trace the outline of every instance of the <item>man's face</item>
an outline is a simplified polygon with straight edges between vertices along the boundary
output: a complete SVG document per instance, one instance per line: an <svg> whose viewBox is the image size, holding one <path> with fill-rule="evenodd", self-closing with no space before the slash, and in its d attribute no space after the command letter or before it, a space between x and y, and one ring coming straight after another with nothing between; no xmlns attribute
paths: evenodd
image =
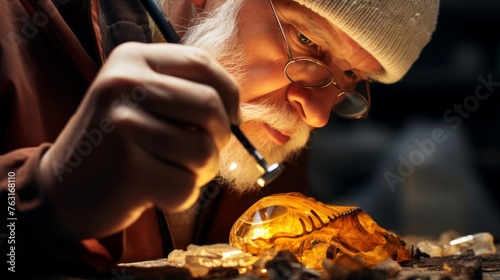
<svg viewBox="0 0 500 280"><path fill-rule="evenodd" d="M270 163L283 161L299 151L306 145L311 130L326 125L333 105L339 90L333 86L322 88L304 88L291 83L284 74L284 67L289 60L287 48L270 4L267 0L253 1L243 1L242 7L231 8L233 4L226 2L221 11L213 15L209 21L199 25L198 32L187 36L187 43L201 47L216 57L237 79L240 89L240 99L245 122L240 126L250 140ZM294 57L305 56L316 58L326 64L333 72L335 81L344 88L349 88L361 80L368 79L368 74L382 70L380 64L367 52L343 32L315 13L295 2L275 0L273 1ZM255 162L233 137L220 156L220 175L235 184L236 189L240 191L253 188L256 180L260 175L255 166ZM230 32L235 21L230 17L231 11L235 13L237 25L234 32Z"/></svg>

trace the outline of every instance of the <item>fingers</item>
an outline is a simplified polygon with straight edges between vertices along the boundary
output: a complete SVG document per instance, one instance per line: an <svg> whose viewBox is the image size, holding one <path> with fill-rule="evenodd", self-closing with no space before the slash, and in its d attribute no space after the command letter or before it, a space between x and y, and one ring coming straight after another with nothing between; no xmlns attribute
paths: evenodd
<svg viewBox="0 0 500 280"><path fill-rule="evenodd" d="M211 57L202 50L192 47L174 44L155 44L125 43L116 48L111 54L108 61L118 61L121 63L109 63L103 68L113 68L112 71L101 71L104 72L111 72L118 75L130 75L142 80L142 85L148 87L156 85L161 78L150 73L155 72L164 76L170 76L189 81L205 85L213 88L217 92L221 99L226 112L232 124L240 124L242 119L239 107L239 97L238 88L235 82L226 70ZM148 67L151 71L145 71ZM141 61L144 65L139 65Z"/></svg>
<svg viewBox="0 0 500 280"><path fill-rule="evenodd" d="M210 56L202 50L186 46L171 44L151 44L149 45L140 45L140 48L145 48L143 53L145 61L153 71L166 75L172 76L206 85L214 88L222 100L225 109L230 118L231 123L240 125L241 119L239 108L239 99L238 88L235 82L226 70Z"/></svg>
<svg viewBox="0 0 500 280"><path fill-rule="evenodd" d="M156 84L148 86L148 97L142 102L141 106L147 111L156 117L171 123L175 123L180 126L185 128L194 128L203 130L211 136L215 141L217 150L221 150L230 138L229 130L230 124L220 96L212 87L202 84L192 82L175 77L162 75L154 73Z"/></svg>
<svg viewBox="0 0 500 280"><path fill-rule="evenodd" d="M115 109L115 114L112 121L117 125L117 130L124 130L120 133L126 136L123 140L133 142L135 147L139 148L143 154L147 155L157 161L154 165L175 166L176 168L183 169L191 173L202 182L196 182L201 185L207 182L216 175L218 167L218 151L213 137L204 131L191 129L181 126L159 120L145 112L141 110L130 110L122 107Z"/></svg>
<svg viewBox="0 0 500 280"><path fill-rule="evenodd" d="M180 45L164 44L150 44L128 43L120 46L113 52L97 79L96 85L91 90L95 96L92 107L105 107L110 104L109 113L126 136L133 135L132 144L138 146L142 151L163 164L188 170L206 182L206 174L215 175L219 152L230 138L230 122L239 123L239 96L237 86L227 72L208 55L197 49ZM124 93L137 97L133 101L116 99L123 99Z"/></svg>
<svg viewBox="0 0 500 280"><path fill-rule="evenodd" d="M199 194L199 187L204 185L214 178L218 171L218 152L212 137L202 130L192 130L173 124L166 123L153 117L147 113L140 110L130 110L125 113L118 113L119 120L114 119L118 130L122 128L126 130L126 138L134 143L129 151L131 162L140 163L136 168L139 172L132 171L125 175L128 184L142 187L147 190L142 190L146 195L146 200L158 205L168 212L177 212L185 210L195 202ZM117 108L118 111L127 109Z"/></svg>

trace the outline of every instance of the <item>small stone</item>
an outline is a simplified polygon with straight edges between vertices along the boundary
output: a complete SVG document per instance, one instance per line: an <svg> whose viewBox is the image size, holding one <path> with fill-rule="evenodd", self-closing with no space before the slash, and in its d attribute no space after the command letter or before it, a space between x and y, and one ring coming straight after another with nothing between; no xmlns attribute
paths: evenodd
<svg viewBox="0 0 500 280"><path fill-rule="evenodd" d="M378 269L386 272L388 277L390 278L394 278L395 277L402 271L402 267L397 262L393 260L388 258L375 266L375 269Z"/></svg>
<svg viewBox="0 0 500 280"><path fill-rule="evenodd" d="M275 258L269 261L265 264L265 268L266 268L270 279L289 279L294 273L294 268L292 263L298 263L297 259L293 255L291 252L285 251L279 251Z"/></svg>
<svg viewBox="0 0 500 280"><path fill-rule="evenodd" d="M431 257L442 257L443 255L443 248L440 244L435 241L428 240L424 240L424 241L419 242L416 247L421 252L425 253Z"/></svg>
<svg viewBox="0 0 500 280"><path fill-rule="evenodd" d="M459 254L463 252L468 249L472 249L477 257L479 255L496 254L496 248L494 244L494 238L490 233L486 232L482 232L471 235L464 236L454 239L449 242L449 252L454 253L458 252Z"/></svg>
<svg viewBox="0 0 500 280"><path fill-rule="evenodd" d="M479 255L495 254L496 252L496 248L494 244L494 238L490 233L484 232L483 233L479 233L474 235L474 241L472 247L476 256Z"/></svg>
<svg viewBox="0 0 500 280"><path fill-rule="evenodd" d="M293 280L315 280L320 278L320 273L310 269L305 268L290 251L284 250L277 253L275 257L271 261L266 262L265 267L267 271L267 275L269 279L274 280L280 280L284 279Z"/></svg>
<svg viewBox="0 0 500 280"><path fill-rule="evenodd" d="M387 272L383 270L377 269L372 269L364 264L360 259L354 258L347 255L343 255L338 258L334 262L326 258L323 262L324 273L321 279L326 280L357 280L355 279L364 280L382 280L388 278Z"/></svg>
<svg viewBox="0 0 500 280"><path fill-rule="evenodd" d="M416 248L415 253L413 257L415 259L421 259L430 258L430 256L426 253L425 252L421 252L419 248Z"/></svg>
<svg viewBox="0 0 500 280"><path fill-rule="evenodd" d="M450 230L443 232L439 235L438 242L441 244L449 244L450 241L454 239L458 238L462 235L457 232L458 231L453 230Z"/></svg>
<svg viewBox="0 0 500 280"><path fill-rule="evenodd" d="M453 277L462 277L466 279L482 279L482 266L481 261L476 259L471 261L467 261L445 262L443 267L447 274Z"/></svg>
<svg viewBox="0 0 500 280"><path fill-rule="evenodd" d="M179 266L183 266L185 264L186 256L183 250L176 250L178 249L171 251L168 256L168 261Z"/></svg>

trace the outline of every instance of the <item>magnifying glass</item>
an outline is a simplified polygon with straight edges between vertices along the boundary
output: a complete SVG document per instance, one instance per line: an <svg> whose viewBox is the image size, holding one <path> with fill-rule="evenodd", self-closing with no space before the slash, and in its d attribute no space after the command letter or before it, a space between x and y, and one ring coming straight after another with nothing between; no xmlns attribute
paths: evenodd
<svg viewBox="0 0 500 280"><path fill-rule="evenodd" d="M261 171L262 175L256 182L260 187L264 187L278 177L284 170L284 166L280 163L276 163L269 165L264 158L251 143L238 126L231 124L231 131L246 150L257 162L257 168ZM156 1L154 0L141 0L142 4L153 20L168 43L180 43L180 40L172 26L166 17L161 11Z"/></svg>

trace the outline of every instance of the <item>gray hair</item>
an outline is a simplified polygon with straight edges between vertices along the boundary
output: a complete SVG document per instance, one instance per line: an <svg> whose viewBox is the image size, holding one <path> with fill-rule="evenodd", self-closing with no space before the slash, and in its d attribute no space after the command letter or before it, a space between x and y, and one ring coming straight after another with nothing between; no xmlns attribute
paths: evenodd
<svg viewBox="0 0 500 280"><path fill-rule="evenodd" d="M238 82L242 82L242 74L239 69L245 64L245 59L242 54L241 48L238 44L238 16L245 2L244 0L232 0L228 1L223 1L220 5L210 12L205 12L197 16L191 21L190 25L182 39L183 44L197 47L206 51L210 54L230 72Z"/></svg>
<svg viewBox="0 0 500 280"><path fill-rule="evenodd" d="M241 49L238 45L237 39L238 37L238 16L246 0L231 0L229 1L221 1L216 8L208 12L196 13L196 9L193 5L193 17L187 26L180 26L185 32L181 40L182 44L193 46L201 49L209 53L231 73L238 83L242 82L243 76L240 70L245 63L245 59L241 54ZM169 15L175 5L181 5L185 0L158 0L161 8ZM150 25L152 30L153 42L165 42L165 40L156 26L150 19Z"/></svg>

